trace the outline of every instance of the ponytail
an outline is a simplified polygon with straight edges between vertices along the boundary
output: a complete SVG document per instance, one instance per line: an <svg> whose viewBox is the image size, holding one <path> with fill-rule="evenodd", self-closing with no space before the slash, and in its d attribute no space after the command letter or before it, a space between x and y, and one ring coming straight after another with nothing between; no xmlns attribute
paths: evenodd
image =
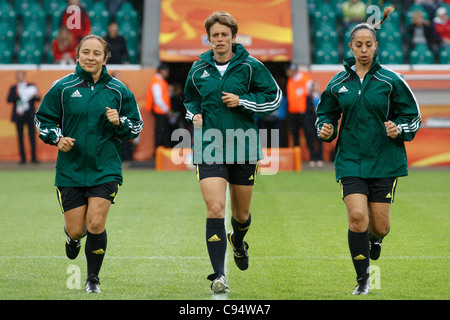
<svg viewBox="0 0 450 320"><path fill-rule="evenodd" d="M354 36L354 35L358 30L362 29L366 29L370 30L373 34L375 39L376 39L376 33L381 27L381 26L384 22L395 9L395 8L392 4L384 9L383 18L377 23L373 25L365 22L366 23L361 23L357 25L352 29L350 37L352 41Z"/></svg>
<svg viewBox="0 0 450 320"><path fill-rule="evenodd" d="M384 10L383 17L380 21L380 22L374 25L374 29L377 30L381 28L381 26L384 22L395 9L395 6L393 5L389 5L391 6L387 6Z"/></svg>

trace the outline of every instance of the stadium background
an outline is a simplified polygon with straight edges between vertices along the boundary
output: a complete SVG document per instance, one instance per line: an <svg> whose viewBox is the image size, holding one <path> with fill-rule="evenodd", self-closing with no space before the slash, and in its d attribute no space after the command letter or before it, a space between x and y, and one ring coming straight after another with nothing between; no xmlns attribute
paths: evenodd
<svg viewBox="0 0 450 320"><path fill-rule="evenodd" d="M119 30L126 38L131 65L108 65L108 70L120 72L123 80L135 94L145 123L140 142L134 154L135 161L145 163L154 161L155 155L153 144L153 120L151 115L144 111L145 98L150 80L159 62L167 62L171 67L170 83L184 83L188 71L197 55L209 49L204 33L203 20L214 10L228 10L239 22L239 42L243 43L249 51L267 65L283 90L286 82L284 67L291 61L298 64L324 87L333 74L342 69L341 62L349 53L347 49L348 37L342 26L342 0L319 1L315 0L231 0L221 1L199 0L147 0L143 1L126 1L116 14ZM382 63L403 74L415 93L420 105L423 120L421 129L413 142L407 144L409 164L413 166L437 166L450 165L450 48L442 48L436 55L426 50L409 51L407 45L408 38L406 27L413 11L421 8L409 1L391 1L398 7L379 32L379 53ZM27 72L27 80L36 84L41 95L45 94L54 81L73 71L73 66L64 66L53 64L50 47L67 0L3 0L0 4L0 77L2 85L0 91L0 162L19 162L19 156L15 125L11 121L11 105L6 102L9 86L15 83L15 71L24 68ZM104 5L104 1L82 0L82 4L88 12L92 25L91 33L105 35L110 16ZM43 144L38 138L37 142L38 158L41 162L53 162L56 158L56 148ZM291 147L291 139L284 128L282 138L282 147ZM309 155L303 138L301 159L307 161ZM324 150L324 157L327 161L333 145L328 145ZM368 4L379 5L378 1L364 0Z"/></svg>

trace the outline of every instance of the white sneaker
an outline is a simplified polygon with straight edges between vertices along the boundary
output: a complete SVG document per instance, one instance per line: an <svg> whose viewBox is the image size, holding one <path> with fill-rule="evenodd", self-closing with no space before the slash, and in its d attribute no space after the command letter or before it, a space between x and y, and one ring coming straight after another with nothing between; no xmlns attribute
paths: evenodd
<svg viewBox="0 0 450 320"><path fill-rule="evenodd" d="M208 280L212 280L211 289L213 293L218 294L228 293L229 290L228 285L226 279L224 275L220 275L216 273L208 276Z"/></svg>

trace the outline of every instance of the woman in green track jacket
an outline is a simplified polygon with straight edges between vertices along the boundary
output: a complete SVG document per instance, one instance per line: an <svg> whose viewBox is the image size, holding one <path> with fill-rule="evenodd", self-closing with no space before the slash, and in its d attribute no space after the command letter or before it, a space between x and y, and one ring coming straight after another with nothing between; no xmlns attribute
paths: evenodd
<svg viewBox="0 0 450 320"><path fill-rule="evenodd" d="M207 211L206 230L206 242L214 273L207 277L212 281L211 288L214 293L228 292L228 287L224 272L224 262L227 237L234 251L234 259L239 269L244 270L248 268L248 244L243 239L250 225L251 218L250 211L251 197L257 169L257 161L262 158L257 127L253 118L270 114L279 107L282 96L280 89L266 67L248 53L242 45L236 43L238 24L228 12L214 12L204 21L208 40L213 49L200 55L200 60L194 63L188 75L185 87L185 106L187 110L187 119L194 123L193 159L197 167L197 175ZM229 183L232 216L231 218L232 230L226 235L224 221L227 183Z"/></svg>
<svg viewBox="0 0 450 320"><path fill-rule="evenodd" d="M39 137L46 143L57 146L59 150L57 159L55 184L57 188L57 194L65 220L66 244L66 254L71 259L75 259L79 253L82 237L87 234L85 249L88 271L88 276L85 290L90 293L100 292L98 277L106 248L107 239L105 227L107 214L122 181L121 141L136 138L142 129L143 124L139 110L133 94L124 84L108 74L105 65L109 54L108 45L101 37L90 35L82 40L77 49L77 57L78 63L74 72L55 82L45 96L36 114L35 123L39 131Z"/></svg>
<svg viewBox="0 0 450 320"><path fill-rule="evenodd" d="M355 58L344 59L344 70L334 76L323 93L318 107L316 124L318 135L323 141L330 142L338 136L336 147L335 162L336 179L340 182L344 201L347 209L349 226L348 239L351 255L357 275L358 286L353 294L369 294L368 273L369 257L374 260L380 256L381 241L390 229L390 205L393 200L397 177L407 175L407 161L404 143L413 139L422 122L418 104L411 90L401 75L380 65L375 51L377 46L375 29L371 25L364 23L356 26L352 31L349 45ZM337 130L339 119L341 127Z"/></svg>

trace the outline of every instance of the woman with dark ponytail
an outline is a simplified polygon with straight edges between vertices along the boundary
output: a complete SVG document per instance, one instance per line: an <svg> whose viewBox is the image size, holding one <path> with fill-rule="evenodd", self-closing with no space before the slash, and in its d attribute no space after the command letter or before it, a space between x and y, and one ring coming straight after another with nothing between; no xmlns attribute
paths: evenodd
<svg viewBox="0 0 450 320"><path fill-rule="evenodd" d="M322 94L317 111L316 127L319 138L326 142L331 142L337 137L335 164L336 180L340 183L343 200L346 206L348 219L348 242L352 260L356 272L358 285L352 294L363 295L370 293L369 279L369 257L373 260L379 259L382 241L390 229L390 210L393 200L398 177L408 175L406 151L403 141L412 141L421 124L421 118L418 103L403 76L380 65L379 58L375 53L378 44L376 36L376 32L394 8L389 6L384 12L383 20L373 26L367 23L358 24L353 28L349 45L354 57L344 60L344 70L333 77ZM337 129L340 120L339 131Z"/></svg>

